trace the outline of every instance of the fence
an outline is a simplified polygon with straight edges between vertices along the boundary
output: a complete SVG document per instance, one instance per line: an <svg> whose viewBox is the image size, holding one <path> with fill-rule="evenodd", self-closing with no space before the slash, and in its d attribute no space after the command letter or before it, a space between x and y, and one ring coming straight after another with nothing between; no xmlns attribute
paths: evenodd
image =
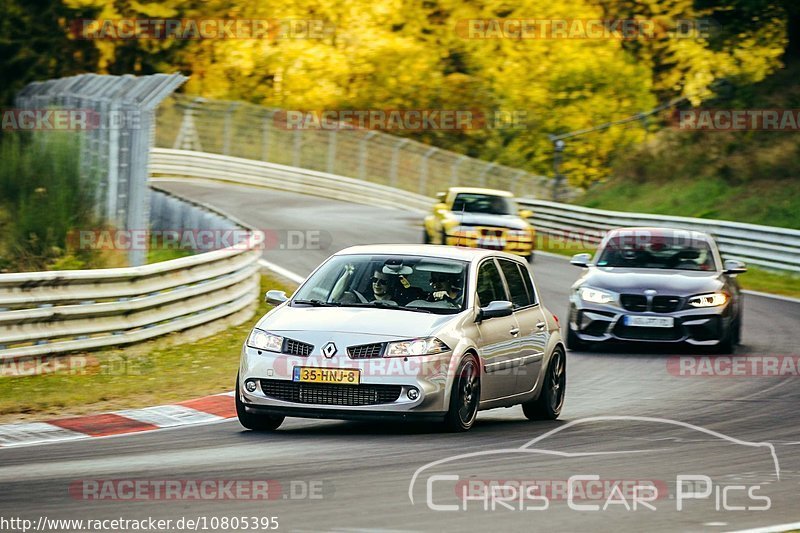
<svg viewBox="0 0 800 533"><path fill-rule="evenodd" d="M156 146L217 154L284 165L348 177L414 192L429 197L451 186L477 186L509 190L520 196L551 198L553 193L553 180L517 169L472 158L408 139L371 130L351 129L287 129L278 110L241 102L217 101L176 95L165 102L159 111ZM570 190L562 196L574 196L577 192Z"/></svg>
<svg viewBox="0 0 800 533"><path fill-rule="evenodd" d="M112 269L0 274L0 361L11 360L119 345L142 341L173 332L196 327L224 318L236 323L249 319L255 308L260 290L257 239L245 244L145 266ZM199 206L184 202L157 190L153 195L154 220L165 229L228 228L239 227L236 223Z"/></svg>
<svg viewBox="0 0 800 533"><path fill-rule="evenodd" d="M154 111L161 102L187 79L183 76L158 74L144 77L85 74L77 76L28 84L16 97L16 106L22 109L41 110L54 108L79 110L85 113L86 124L75 133L80 136L80 158L81 176L95 185L97 216L119 228L146 228L148 224L148 206L147 170L149 150L153 142ZM136 266L145 263L145 250L132 250L129 256L130 265Z"/></svg>

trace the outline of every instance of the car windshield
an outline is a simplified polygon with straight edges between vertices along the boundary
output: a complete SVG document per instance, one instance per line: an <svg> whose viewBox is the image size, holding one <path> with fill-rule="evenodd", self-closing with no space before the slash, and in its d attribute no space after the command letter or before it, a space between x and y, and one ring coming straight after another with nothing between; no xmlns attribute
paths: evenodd
<svg viewBox="0 0 800 533"><path fill-rule="evenodd" d="M440 314L456 314L465 308L464 296L468 263L464 261L408 255L335 255L313 274L292 298L292 306L371 307Z"/></svg>
<svg viewBox="0 0 800 533"><path fill-rule="evenodd" d="M452 211L459 212L480 213L502 215L510 215L517 214L516 206L512 199L502 196L474 193L459 193L454 200Z"/></svg>
<svg viewBox="0 0 800 533"><path fill-rule="evenodd" d="M691 236L673 235L635 234L637 235L623 235L612 237L598 254L599 259L596 264L599 267L612 267L709 271L716 270L714 258L711 247L707 240Z"/></svg>

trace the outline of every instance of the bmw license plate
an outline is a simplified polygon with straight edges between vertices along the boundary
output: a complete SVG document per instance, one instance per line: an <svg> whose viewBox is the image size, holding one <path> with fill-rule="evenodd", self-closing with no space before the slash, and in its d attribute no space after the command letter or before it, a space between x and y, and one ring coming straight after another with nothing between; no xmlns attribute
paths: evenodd
<svg viewBox="0 0 800 533"><path fill-rule="evenodd" d="M360 383L360 369L338 369L324 368L302 367L294 367L293 372L293 382L325 383L355 385Z"/></svg>
<svg viewBox="0 0 800 533"><path fill-rule="evenodd" d="M674 317L662 317L640 316L624 316L624 323L626 326L643 327L668 328L674 327Z"/></svg>

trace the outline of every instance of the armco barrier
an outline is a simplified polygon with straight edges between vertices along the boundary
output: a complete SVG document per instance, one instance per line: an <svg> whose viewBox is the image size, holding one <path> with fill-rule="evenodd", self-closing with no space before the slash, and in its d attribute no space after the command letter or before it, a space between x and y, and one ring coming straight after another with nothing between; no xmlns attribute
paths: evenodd
<svg viewBox="0 0 800 533"><path fill-rule="evenodd" d="M721 253L727 258L736 258L755 265L777 270L800 272L800 231L775 227L707 219L620 212L594 209L540 200L522 199L520 205L535 212L532 221L539 232L568 236L572 235L581 237L588 242L597 243L601 235L609 229L630 226L659 227L673 227L709 233L714 236L720 247Z"/></svg>
<svg viewBox="0 0 800 533"><path fill-rule="evenodd" d="M182 258L138 267L88 270L0 274L0 361L58 354L138 342L169 333L189 329L254 309L260 292L259 259L261 254L257 237L240 245Z"/></svg>
<svg viewBox="0 0 800 533"><path fill-rule="evenodd" d="M773 269L800 273L800 231L774 227L706 219L619 212L594 209L534 199L520 199L518 204L533 211L532 222L539 232L568 236L572 234L596 244L606 230L627 226L676 227L710 233L715 237L725 258L737 258L752 264ZM415 193L348 177L264 162L208 153L159 148L154 148L151 154L151 174L155 176L200 178L288 190L347 201L405 208L428 212L435 200Z"/></svg>

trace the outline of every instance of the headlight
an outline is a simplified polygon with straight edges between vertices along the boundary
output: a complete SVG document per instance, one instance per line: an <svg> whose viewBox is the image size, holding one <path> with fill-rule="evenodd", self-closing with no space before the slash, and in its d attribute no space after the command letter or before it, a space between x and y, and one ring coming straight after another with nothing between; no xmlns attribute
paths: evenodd
<svg viewBox="0 0 800 533"><path fill-rule="evenodd" d="M710 293L691 297L688 301L689 305L696 308L703 308L720 306L725 304L729 297L724 293Z"/></svg>
<svg viewBox="0 0 800 533"><path fill-rule="evenodd" d="M530 237L530 232L527 230L506 230L506 236L512 238L519 238L526 239Z"/></svg>
<svg viewBox="0 0 800 533"><path fill-rule="evenodd" d="M433 337L428 338L414 339L389 343L384 357L395 357L414 356L431 355L445 352L451 350L448 346L440 340Z"/></svg>
<svg viewBox="0 0 800 533"><path fill-rule="evenodd" d="M247 342L247 346L257 349L275 352L281 352L283 341L283 337L273 335L258 329L253 329L248 338Z"/></svg>
<svg viewBox="0 0 800 533"><path fill-rule="evenodd" d="M614 295L608 292L588 287L582 287L577 291L581 299L586 302L602 304L612 303L616 301L616 299Z"/></svg>

